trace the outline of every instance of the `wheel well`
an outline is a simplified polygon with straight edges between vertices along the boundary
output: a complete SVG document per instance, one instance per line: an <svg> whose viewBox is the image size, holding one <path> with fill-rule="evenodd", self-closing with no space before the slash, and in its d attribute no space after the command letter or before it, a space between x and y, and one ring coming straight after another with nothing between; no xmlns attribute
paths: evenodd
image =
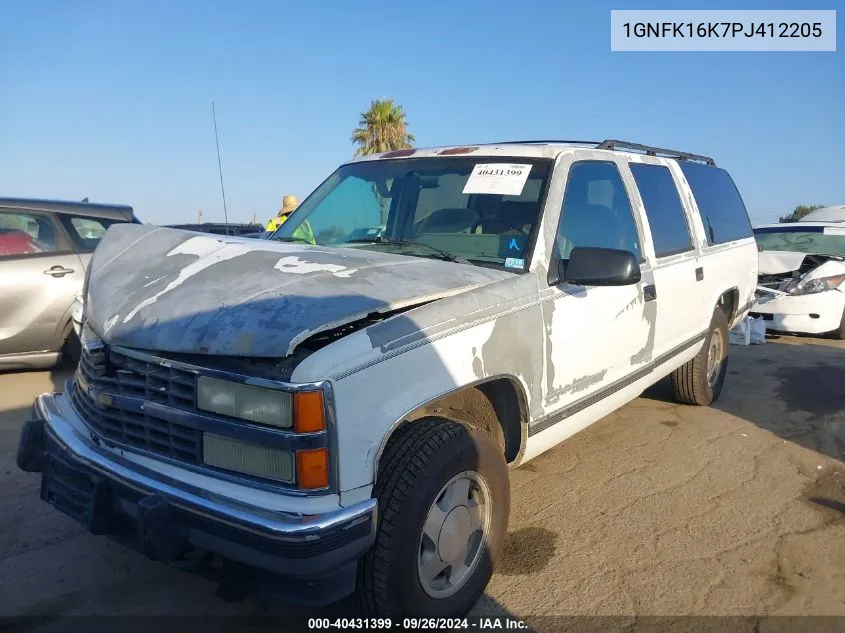
<svg viewBox="0 0 845 633"><path fill-rule="evenodd" d="M72 318L68 316L67 320L62 323L61 321L56 333L54 341L54 348L58 351L63 351L67 341L73 331L73 325Z"/></svg>
<svg viewBox="0 0 845 633"><path fill-rule="evenodd" d="M739 295L738 289L732 288L722 294L718 300L717 305L725 314L728 324L732 325L733 321L737 314Z"/></svg>
<svg viewBox="0 0 845 633"><path fill-rule="evenodd" d="M486 382L466 387L442 396L420 407L404 418L403 424L422 418L434 416L446 418L477 428L483 429L496 439L502 449L508 463L515 461L523 447L524 435L523 430L527 421L526 407L521 388L508 378L498 378Z"/></svg>

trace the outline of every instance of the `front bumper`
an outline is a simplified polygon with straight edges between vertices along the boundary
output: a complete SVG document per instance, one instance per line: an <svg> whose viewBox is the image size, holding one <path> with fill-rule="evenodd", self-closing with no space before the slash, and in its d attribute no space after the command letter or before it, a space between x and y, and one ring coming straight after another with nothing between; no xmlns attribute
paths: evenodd
<svg viewBox="0 0 845 633"><path fill-rule="evenodd" d="M331 603L353 591L357 559L373 545L377 507L375 498L323 515L298 515L271 511L208 492L148 470L100 448L61 417L56 394L44 394L35 399L31 419L24 425L18 447L17 462L22 471L42 473L41 498L83 525L88 531L108 536L159 561L182 561L199 551L214 556L224 569L237 570L241 580L253 578L259 583L275 582L275 592L294 602L315 605Z"/></svg>
<svg viewBox="0 0 845 633"><path fill-rule="evenodd" d="M758 293L758 298L751 310L751 316L764 318L767 330L811 334L824 334L835 330L839 327L845 307L845 292L835 289L809 295L794 295L767 292L761 289Z"/></svg>

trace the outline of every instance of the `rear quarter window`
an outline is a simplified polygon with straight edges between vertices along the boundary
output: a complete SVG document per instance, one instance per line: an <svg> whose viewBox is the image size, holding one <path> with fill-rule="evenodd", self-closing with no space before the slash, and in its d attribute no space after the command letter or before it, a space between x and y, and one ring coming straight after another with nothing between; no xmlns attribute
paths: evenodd
<svg viewBox="0 0 845 633"><path fill-rule="evenodd" d="M79 251L84 252L93 252L111 225L119 223L125 223L125 220L110 219L104 218L64 214L60 214L60 218L64 226Z"/></svg>
<svg viewBox="0 0 845 633"><path fill-rule="evenodd" d="M752 237L752 226L742 198L731 176L722 168L683 161L679 161L680 167L691 189L699 210L709 245L715 245Z"/></svg>

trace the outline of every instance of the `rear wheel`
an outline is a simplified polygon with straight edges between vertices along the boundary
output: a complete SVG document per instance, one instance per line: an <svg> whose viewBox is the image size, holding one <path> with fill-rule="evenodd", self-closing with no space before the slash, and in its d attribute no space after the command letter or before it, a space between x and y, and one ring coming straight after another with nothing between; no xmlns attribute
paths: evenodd
<svg viewBox="0 0 845 633"><path fill-rule="evenodd" d="M426 616L439 617L461 617L473 607L487 586L506 534L509 510L509 483L506 463L501 450L490 436L445 419L425 418L408 424L396 432L384 453L375 490L379 508L379 522L375 544L359 564L357 599L367 612L382 617Z"/></svg>
<svg viewBox="0 0 845 633"><path fill-rule="evenodd" d="M703 406L709 405L717 399L721 392L727 370L729 333L726 316L720 308L716 308L713 314L710 327L701 350L695 357L673 372L671 378L675 398L679 403Z"/></svg>

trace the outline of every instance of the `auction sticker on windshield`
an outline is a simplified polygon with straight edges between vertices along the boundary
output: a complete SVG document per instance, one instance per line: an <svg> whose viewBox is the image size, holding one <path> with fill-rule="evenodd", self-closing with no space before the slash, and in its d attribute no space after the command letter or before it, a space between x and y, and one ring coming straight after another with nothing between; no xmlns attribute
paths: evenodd
<svg viewBox="0 0 845 633"><path fill-rule="evenodd" d="M845 236L845 226L841 227L825 227L823 231L824 235L841 235Z"/></svg>
<svg viewBox="0 0 845 633"><path fill-rule="evenodd" d="M526 182L531 169L531 164L510 164L495 163L491 164L476 164L463 189L463 194L487 194L520 195Z"/></svg>

